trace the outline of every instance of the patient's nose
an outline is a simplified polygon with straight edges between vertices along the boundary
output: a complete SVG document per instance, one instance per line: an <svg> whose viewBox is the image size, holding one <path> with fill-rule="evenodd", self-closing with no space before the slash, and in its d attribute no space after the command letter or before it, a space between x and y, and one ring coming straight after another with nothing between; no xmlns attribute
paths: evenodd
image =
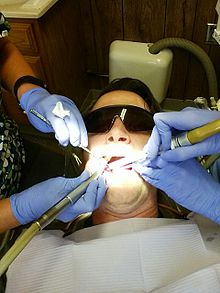
<svg viewBox="0 0 220 293"><path fill-rule="evenodd" d="M108 132L106 136L106 142L109 143L118 143L116 142L130 143L130 137L129 133L125 127L123 123L119 117L117 117L114 122L111 128Z"/></svg>

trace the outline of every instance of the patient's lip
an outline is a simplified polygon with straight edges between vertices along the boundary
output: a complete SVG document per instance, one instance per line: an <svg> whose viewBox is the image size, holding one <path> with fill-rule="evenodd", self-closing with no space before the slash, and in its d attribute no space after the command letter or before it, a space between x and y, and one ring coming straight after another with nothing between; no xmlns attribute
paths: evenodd
<svg viewBox="0 0 220 293"><path fill-rule="evenodd" d="M113 163L114 162L122 159L126 157L123 156L113 156L108 162L108 164L105 169L105 171L111 172L115 169L113 168L111 168L111 163ZM132 170L132 165L130 164L125 165L121 166L118 168L117 169L121 168L127 170ZM110 167L109 165L110 163Z"/></svg>
<svg viewBox="0 0 220 293"><path fill-rule="evenodd" d="M108 161L108 162L104 170L104 171L108 172L112 172L114 170L110 168L108 164L116 161L122 158L125 158L123 157L112 156Z"/></svg>
<svg viewBox="0 0 220 293"><path fill-rule="evenodd" d="M118 157L120 156L116 157L118 156L112 156L110 160L109 159L108 163L111 163L120 159L125 158L122 156Z"/></svg>

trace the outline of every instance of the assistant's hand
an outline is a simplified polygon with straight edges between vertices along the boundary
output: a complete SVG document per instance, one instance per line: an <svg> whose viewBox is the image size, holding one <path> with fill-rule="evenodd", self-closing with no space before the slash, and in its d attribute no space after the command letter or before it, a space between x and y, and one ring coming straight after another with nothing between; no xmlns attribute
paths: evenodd
<svg viewBox="0 0 220 293"><path fill-rule="evenodd" d="M46 211L52 206L74 189L84 181L89 178L89 171L84 171L79 177L75 178L69 178L59 177L50 179L35 185L24 191L13 195L10 198L10 200L12 211L17 220L22 224L25 224L37 219ZM86 212L90 212L97 208L100 204L106 192L106 186L102 177L98 177L100 178L92 181L89 185L84 193L84 196L80 198L77 202L64 210L64 212L58 216L58 219L65 222L69 221L73 219L79 215Z"/></svg>
<svg viewBox="0 0 220 293"><path fill-rule="evenodd" d="M25 111L31 124L41 132L55 132L55 136L61 145L66 146L70 143L75 147L81 145L85 147L88 145L88 140L86 128L84 122L80 113L74 102L66 97L54 94L50 94L47 90L39 87L36 87L24 93L21 97L20 102L21 106ZM67 115L63 118L61 118L52 113L58 101L60 101L65 111L69 111L69 115ZM50 122L52 127L49 126L44 122L30 112L31 109L33 109L39 113L44 117Z"/></svg>
<svg viewBox="0 0 220 293"><path fill-rule="evenodd" d="M170 151L172 132L174 129L182 131L189 130L196 128L203 125L220 118L220 112L193 108L188 107L183 110L179 112L172 112L156 113L154 116L155 126L153 130L152 134L147 144L144 149L145 152L147 152L150 158L155 158L161 151L161 156L164 160L171 161L182 161L191 158L199 156L204 155L214 154L220 152L220 134L215 135L207 139L202 142L190 146L180 147Z"/></svg>
<svg viewBox="0 0 220 293"><path fill-rule="evenodd" d="M162 190L170 197L178 203L188 209L203 215L220 224L220 186L204 168L194 159L176 163L167 162L159 157L152 161L146 160L140 164L136 164L135 168L145 180L154 186Z"/></svg>

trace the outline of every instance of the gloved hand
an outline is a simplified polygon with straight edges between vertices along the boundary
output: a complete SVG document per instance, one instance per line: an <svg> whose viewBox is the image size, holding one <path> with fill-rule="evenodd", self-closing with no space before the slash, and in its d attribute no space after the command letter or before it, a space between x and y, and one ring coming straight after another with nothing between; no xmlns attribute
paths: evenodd
<svg viewBox="0 0 220 293"><path fill-rule="evenodd" d="M187 160L182 162L178 162L173 163L165 161L159 157L154 160L145 160L140 164L136 164L134 167L141 176L148 182L154 186L162 190L170 197L178 203L188 209L203 215L220 224L220 186L204 168L194 159Z"/></svg>
<svg viewBox="0 0 220 293"><path fill-rule="evenodd" d="M33 186L22 192L15 194L10 197L10 200L12 211L17 220L22 224L25 224L37 219L46 211L52 206L74 189L84 181L89 178L89 171L85 171L77 178L67 178L61 177L53 178L37 184ZM98 180L93 180L89 185L84 193L84 196L79 199L76 203L66 208L57 218L58 219L65 222L69 221L73 219L82 213L90 212L97 208L101 202L105 194L107 188L106 187L103 177L100 176Z"/></svg>
<svg viewBox="0 0 220 293"><path fill-rule="evenodd" d="M156 157L160 151L161 156L164 160L171 161L182 161L191 158L199 156L204 155L214 154L220 152L220 134L217 134L207 139L202 142L190 146L180 147L170 151L172 132L174 129L182 131L189 130L196 128L203 125L220 118L220 112L193 108L188 107L183 110L179 112L172 112L156 113L154 116L155 126L153 130L152 134L147 144L144 148L144 150L148 155L151 159Z"/></svg>
<svg viewBox="0 0 220 293"><path fill-rule="evenodd" d="M20 103L21 106L25 111L31 124L41 132L55 132L55 136L61 145L67 146L69 142L75 147L81 145L85 147L88 145L88 140L86 128L84 122L80 113L73 101L66 97L54 94L51 95L48 91L40 87L36 87L26 92L21 96ZM52 112L56 105L59 100L61 102L64 109L65 110L69 111L69 115L66 115L63 119L52 113ZM30 112L32 108L52 123L50 127L43 121L31 113Z"/></svg>

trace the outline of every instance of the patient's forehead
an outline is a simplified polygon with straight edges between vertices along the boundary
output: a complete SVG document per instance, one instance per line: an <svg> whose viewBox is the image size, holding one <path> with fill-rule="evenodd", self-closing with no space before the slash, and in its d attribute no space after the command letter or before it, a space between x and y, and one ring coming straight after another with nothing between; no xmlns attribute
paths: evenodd
<svg viewBox="0 0 220 293"><path fill-rule="evenodd" d="M107 93L100 97L95 104L92 109L93 110L99 109L99 108L111 105L116 105L121 104L137 106L147 110L149 110L149 108L147 104L142 97L137 94L133 92L122 90L116 90Z"/></svg>

